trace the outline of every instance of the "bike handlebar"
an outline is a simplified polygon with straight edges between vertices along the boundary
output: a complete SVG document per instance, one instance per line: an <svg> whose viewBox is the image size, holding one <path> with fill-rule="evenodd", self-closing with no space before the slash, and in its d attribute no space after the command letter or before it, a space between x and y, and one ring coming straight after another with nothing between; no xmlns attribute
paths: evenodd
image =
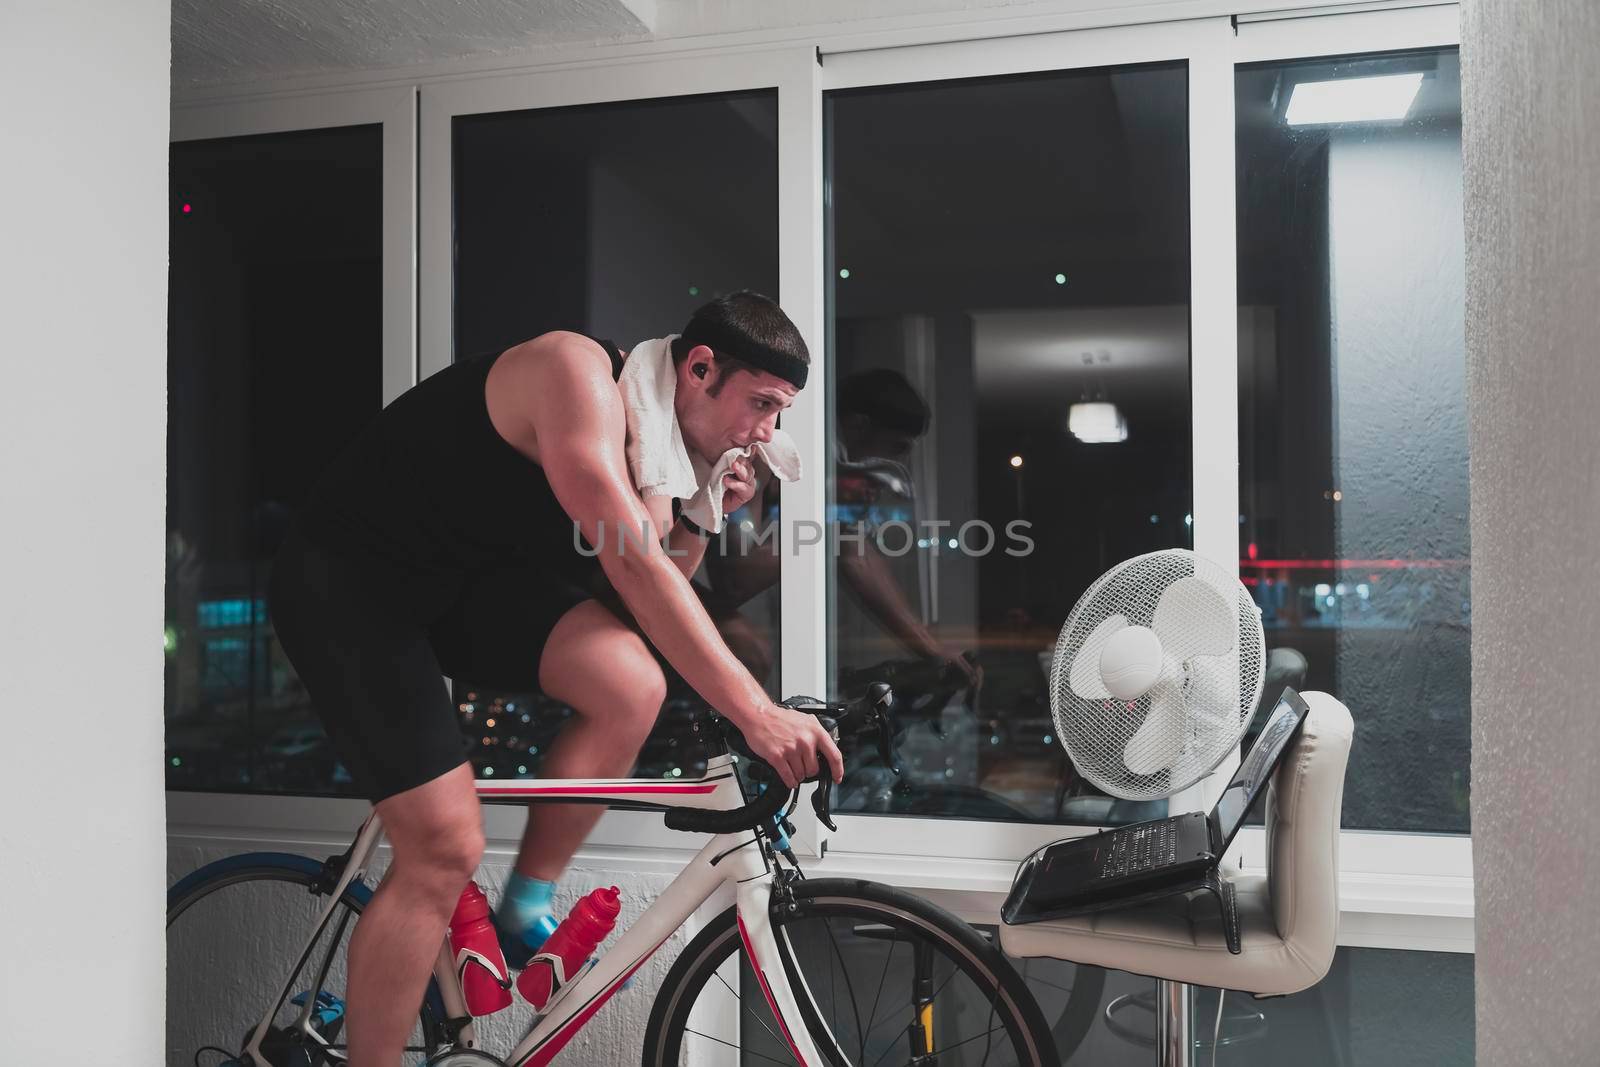
<svg viewBox="0 0 1600 1067"><path fill-rule="evenodd" d="M665 823L669 829L720 834L767 826L783 811L793 791L783 787L771 767L752 753L737 728L728 720L712 715L712 728L720 731L724 742L749 759L751 776L766 782L766 789L754 799L739 808L717 811L676 808L665 813ZM843 702L828 702L805 696L790 697L779 706L816 716L836 742L843 736L876 731L885 763L892 765L893 694L888 684L876 683L860 699ZM832 783L825 769L814 779L820 785L812 802L824 824L835 830L829 814Z"/></svg>

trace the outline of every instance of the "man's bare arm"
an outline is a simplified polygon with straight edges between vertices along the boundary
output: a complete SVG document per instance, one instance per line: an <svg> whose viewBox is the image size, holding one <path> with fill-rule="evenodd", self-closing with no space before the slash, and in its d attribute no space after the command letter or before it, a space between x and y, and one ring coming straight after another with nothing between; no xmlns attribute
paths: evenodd
<svg viewBox="0 0 1600 1067"><path fill-rule="evenodd" d="M651 642L705 699L741 727L753 749L771 763L790 785L817 772L818 751L825 756L836 780L842 777L842 762L836 747L813 718L777 707L723 641L682 571L659 545L659 534L637 537L641 529L654 533L647 511L630 482L624 451L626 419L605 353L591 341L576 334L556 334L533 342L545 349L518 369L529 379L516 385L518 395L528 397L542 466L559 502L595 547L605 573ZM632 530L624 550L617 534Z"/></svg>
<svg viewBox="0 0 1600 1067"><path fill-rule="evenodd" d="M680 524L675 523L667 536L665 543L672 554L673 562L686 579L691 579L698 569L706 554L708 543L708 538L692 532Z"/></svg>

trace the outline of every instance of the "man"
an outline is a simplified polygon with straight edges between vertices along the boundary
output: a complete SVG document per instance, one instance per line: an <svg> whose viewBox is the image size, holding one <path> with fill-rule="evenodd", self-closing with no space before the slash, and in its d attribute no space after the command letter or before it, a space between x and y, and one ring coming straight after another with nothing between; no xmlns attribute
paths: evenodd
<svg viewBox="0 0 1600 1067"><path fill-rule="evenodd" d="M926 434L933 415L925 400L900 372L880 367L845 378L838 387L835 453L836 521L850 528L850 539L839 540L838 571L842 587L850 589L884 630L912 656L941 663L975 686L981 684L982 668L937 637L922 620L878 545L877 528L870 515L880 498L896 498L909 505L916 491L906 463L916 442ZM737 551L711 554L705 566L713 587L699 590L725 640L758 677L770 670L773 655L769 640L739 613L739 606L780 581L780 546L774 538L748 552L742 544ZM778 480L768 479L760 509L765 516L777 508Z"/></svg>
<svg viewBox="0 0 1600 1067"><path fill-rule="evenodd" d="M535 688L576 709L542 764L548 778L626 776L664 700L665 680L640 631L709 704L726 715L790 786L819 773L819 755L836 781L843 775L839 751L813 718L776 706L719 637L688 582L706 550L704 533L674 520L672 500L639 497L625 456L626 416L617 380L625 356L607 342L560 331L450 366L396 399L327 470L275 560L269 596L275 629L358 786L373 800L387 828L394 860L351 938L347 1037L353 1067L389 1067L398 1062L456 899L480 862L484 841L480 811L443 674L492 687ZM770 440L779 414L804 385L810 358L800 334L775 302L741 291L701 307L672 348L676 377L675 413L686 448L711 463L730 449ZM548 914L552 885L600 816L599 806L539 806L530 820L497 920L514 940ZM748 461L725 483L724 510L742 505L755 490ZM592 595L600 571L631 614L637 630ZM574 523L590 546L606 545L595 558L579 550ZM623 552L618 533L633 531Z"/></svg>

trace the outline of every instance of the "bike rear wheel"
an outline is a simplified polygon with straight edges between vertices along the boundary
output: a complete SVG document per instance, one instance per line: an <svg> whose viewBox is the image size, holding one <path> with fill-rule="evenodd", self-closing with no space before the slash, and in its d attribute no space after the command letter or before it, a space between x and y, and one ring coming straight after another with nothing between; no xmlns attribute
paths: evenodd
<svg viewBox="0 0 1600 1067"><path fill-rule="evenodd" d="M174 885L168 892L167 933L168 937L166 1063L170 1067L211 1067L237 1060L262 1016L276 1003L270 1036L261 1047L272 1067L320 1067L344 1062L343 1016L349 937L373 890L358 879L347 886L316 940L307 946L336 881L326 864L301 855L253 852L203 866ZM443 1037L443 1011L432 983L408 1042L407 1063L416 1063L438 1050ZM298 994L305 1004L291 1002Z"/></svg>
<svg viewBox="0 0 1600 1067"><path fill-rule="evenodd" d="M881 1067L932 1064L948 1067L1059 1067L1050 1032L1029 990L1001 952L969 926L928 901L885 885L848 879L817 879L794 882L795 911L777 910L773 930L789 949L791 984L801 1000L800 979L816 1007L805 1023L821 1045L833 1041L849 1067ZM643 1067L743 1067L748 1064L796 1064L743 954L733 908L709 924L680 955L655 1000L645 1040Z"/></svg>

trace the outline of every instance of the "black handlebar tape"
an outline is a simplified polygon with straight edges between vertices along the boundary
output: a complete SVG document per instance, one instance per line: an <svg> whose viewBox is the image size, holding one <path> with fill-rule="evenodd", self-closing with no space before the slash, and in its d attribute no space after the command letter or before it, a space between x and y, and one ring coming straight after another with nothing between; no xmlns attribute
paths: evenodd
<svg viewBox="0 0 1600 1067"><path fill-rule="evenodd" d="M665 825L672 830L718 834L732 833L766 824L781 812L789 800L791 791L774 783L754 800L739 808L730 810L712 811L683 808L674 808L665 813Z"/></svg>

